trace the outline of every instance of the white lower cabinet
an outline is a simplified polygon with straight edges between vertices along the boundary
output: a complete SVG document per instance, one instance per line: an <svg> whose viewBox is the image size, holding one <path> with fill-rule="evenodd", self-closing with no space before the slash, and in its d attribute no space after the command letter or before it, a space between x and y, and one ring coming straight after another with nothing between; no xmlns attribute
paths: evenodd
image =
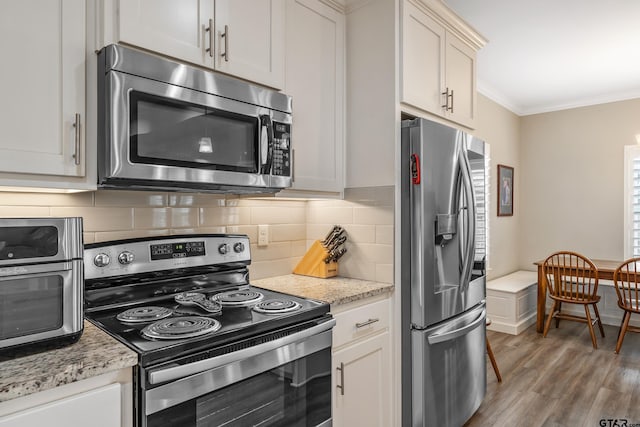
<svg viewBox="0 0 640 427"><path fill-rule="evenodd" d="M132 388L131 369L127 368L117 372L106 374L69 384L5 402L0 404L0 427L33 427L37 426L58 427L131 427L133 423Z"/></svg>
<svg viewBox="0 0 640 427"><path fill-rule="evenodd" d="M391 335L389 326L391 306L390 300L385 298L376 302L365 303L361 305L341 308L339 305L333 312L337 322L333 334L333 355L332 359L333 377L333 427L350 426L387 427L391 425L392 415L391 376L392 368L390 352Z"/></svg>

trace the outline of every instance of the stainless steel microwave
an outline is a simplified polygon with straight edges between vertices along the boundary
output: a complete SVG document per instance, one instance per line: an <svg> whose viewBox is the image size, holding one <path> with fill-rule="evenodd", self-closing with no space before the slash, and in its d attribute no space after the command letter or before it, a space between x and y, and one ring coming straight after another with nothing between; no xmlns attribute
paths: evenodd
<svg viewBox="0 0 640 427"><path fill-rule="evenodd" d="M293 169L291 144L292 100L287 95L230 77L118 45L109 45L98 53L98 187L105 188L147 189L247 193L272 193L291 186Z"/></svg>
<svg viewBox="0 0 640 427"><path fill-rule="evenodd" d="M24 354L44 348L52 348L73 343L79 339L83 331L83 289L84 284L82 218L0 218L0 358Z"/></svg>

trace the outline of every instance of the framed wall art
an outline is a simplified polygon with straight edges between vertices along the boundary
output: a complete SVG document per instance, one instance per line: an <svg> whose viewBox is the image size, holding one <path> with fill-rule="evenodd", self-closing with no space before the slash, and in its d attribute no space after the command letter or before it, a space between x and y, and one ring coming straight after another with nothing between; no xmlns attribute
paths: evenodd
<svg viewBox="0 0 640 427"><path fill-rule="evenodd" d="M498 165L498 203L497 216L513 216L513 211L514 169L515 168L503 165Z"/></svg>

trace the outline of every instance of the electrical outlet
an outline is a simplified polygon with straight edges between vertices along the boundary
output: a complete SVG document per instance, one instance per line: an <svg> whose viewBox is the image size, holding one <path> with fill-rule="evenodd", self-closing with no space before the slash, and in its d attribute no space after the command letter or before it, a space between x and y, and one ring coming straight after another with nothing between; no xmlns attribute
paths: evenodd
<svg viewBox="0 0 640 427"><path fill-rule="evenodd" d="M258 246L260 247L267 246L269 242L269 226L267 225L258 225Z"/></svg>

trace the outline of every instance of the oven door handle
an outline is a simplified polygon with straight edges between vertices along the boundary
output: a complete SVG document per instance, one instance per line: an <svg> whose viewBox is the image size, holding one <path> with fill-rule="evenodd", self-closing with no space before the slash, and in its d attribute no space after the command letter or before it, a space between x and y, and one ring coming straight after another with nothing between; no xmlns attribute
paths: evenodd
<svg viewBox="0 0 640 427"><path fill-rule="evenodd" d="M188 364L152 370L148 371L148 380L151 385L157 384L182 378L248 358L304 339L331 329L336 325L336 319L331 319L320 324L296 333L268 342L230 353L203 360Z"/></svg>

